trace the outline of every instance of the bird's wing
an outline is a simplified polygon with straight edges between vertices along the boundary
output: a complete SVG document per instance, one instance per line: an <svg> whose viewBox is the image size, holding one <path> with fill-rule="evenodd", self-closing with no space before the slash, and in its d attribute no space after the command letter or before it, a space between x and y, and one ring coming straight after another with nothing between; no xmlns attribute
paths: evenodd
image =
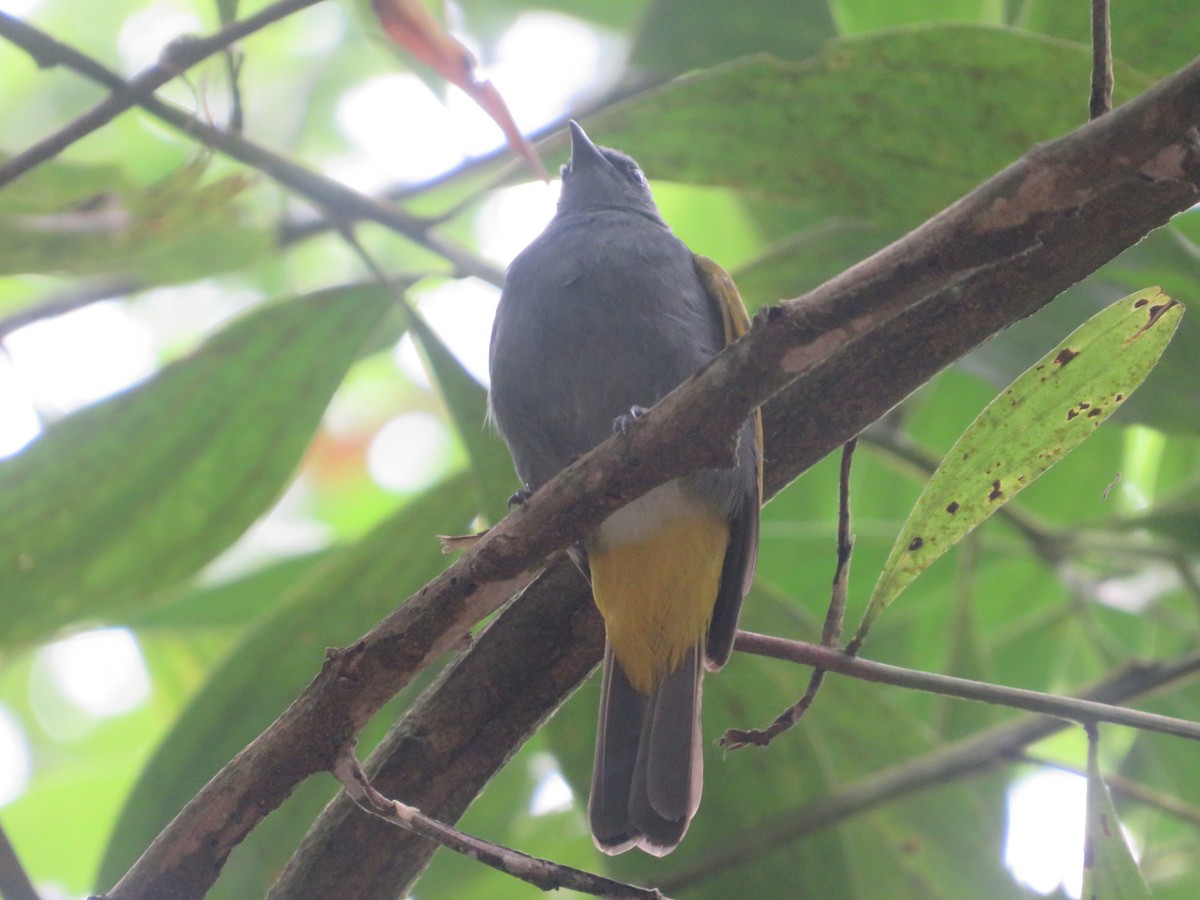
<svg viewBox="0 0 1200 900"><path fill-rule="evenodd" d="M731 520L730 537L706 647L706 665L717 670L727 661L732 649L741 603L753 580L759 539L759 517L763 488L763 437L761 412L757 408L741 431L743 443L750 437L752 423L755 476L748 479L740 506ZM731 277L712 259L696 254L694 258L695 269L710 300L716 305L721 317L727 346L749 330L750 320L740 295ZM740 461L748 448L739 447L738 456Z"/></svg>

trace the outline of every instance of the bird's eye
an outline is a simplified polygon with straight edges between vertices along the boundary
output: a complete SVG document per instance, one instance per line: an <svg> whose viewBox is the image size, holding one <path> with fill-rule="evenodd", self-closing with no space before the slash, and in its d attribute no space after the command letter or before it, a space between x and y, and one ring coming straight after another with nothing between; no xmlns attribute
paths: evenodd
<svg viewBox="0 0 1200 900"><path fill-rule="evenodd" d="M643 172L635 165L629 165L626 171L626 174L630 181L639 186L646 186L647 180Z"/></svg>

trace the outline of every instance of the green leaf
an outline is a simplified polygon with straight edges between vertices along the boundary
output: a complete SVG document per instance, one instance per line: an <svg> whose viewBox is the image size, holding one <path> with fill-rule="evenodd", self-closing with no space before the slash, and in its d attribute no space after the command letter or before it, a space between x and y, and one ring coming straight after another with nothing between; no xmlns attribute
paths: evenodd
<svg viewBox="0 0 1200 900"><path fill-rule="evenodd" d="M742 56L765 52L784 59L799 59L817 52L826 40L836 35L827 0L743 0L739 3L730 3L725 0L656 0L647 9L635 38L630 60L635 64L662 73L674 73L705 67Z"/></svg>
<svg viewBox="0 0 1200 900"><path fill-rule="evenodd" d="M1031 317L1018 322L970 354L959 365L987 379L998 391L1048 351L1056 335L1065 333L1116 300L1148 284L1158 285L1172 297L1200 297L1200 272L1195 264L1200 227L1200 215L1188 211L1150 234ZM1163 431L1200 433L1200 393L1193 388L1195 360L1200 357L1200 321L1187 316L1143 389L1121 410L1121 423L1140 422Z"/></svg>
<svg viewBox="0 0 1200 900"><path fill-rule="evenodd" d="M547 11L597 24L605 28L624 31L632 29L648 4L645 0L606 0L602 4L591 0L540 0L536 6L538 11ZM465 31L475 39L496 42L517 18L532 11L528 0L461 0L457 4L465 20Z"/></svg>
<svg viewBox="0 0 1200 900"><path fill-rule="evenodd" d="M132 192L135 188L117 165L89 165L54 158L39 165L0 191L0 215L35 215L49 213L89 203L99 196L112 192ZM11 154L0 154L0 162L7 162Z"/></svg>
<svg viewBox="0 0 1200 900"><path fill-rule="evenodd" d="M1098 733L1094 728L1089 731L1087 774L1087 804L1082 895L1090 900L1150 900L1152 895L1143 878L1124 836L1110 793L1100 774L1098 762Z"/></svg>
<svg viewBox="0 0 1200 900"><path fill-rule="evenodd" d="M902 4L891 0L831 0L832 11L840 31L845 34L855 33L878 29L934 22L982 22L1000 25L1003 21L1004 0L906 0Z"/></svg>
<svg viewBox="0 0 1200 900"><path fill-rule="evenodd" d="M56 884L59 896L83 897L96 891L95 874L115 819L153 746L159 742L215 657L215 640L184 632L170 634L138 635L139 650L152 678L152 696L142 705L118 715L93 718L58 694L48 679L46 653L6 653L0 672L0 708L20 722L21 744L29 748L35 761L34 775L25 791L3 807L3 827L14 843L19 859L39 885ZM107 676L103 663L90 667L95 678L102 680ZM72 848L68 855L56 851L63 841Z"/></svg>
<svg viewBox="0 0 1200 900"><path fill-rule="evenodd" d="M670 223L677 236L695 252L715 259L719 257L732 267L739 262L752 258L760 252L762 242L753 214L740 193L726 188L711 188L660 181L654 185L655 200L665 221Z"/></svg>
<svg viewBox="0 0 1200 900"><path fill-rule="evenodd" d="M1097 293L1107 288L1106 299L1122 295L1147 284L1156 284L1173 297L1200 297L1200 273L1196 265L1200 218L1193 210L1176 217L1170 224L1155 231L1102 268L1079 288L1093 282ZM1121 414L1164 431L1200 433L1200 394L1193 386L1196 359L1200 353L1200 323L1189 317L1183 322L1170 347L1150 378L1151 390L1140 392L1132 408Z"/></svg>
<svg viewBox="0 0 1200 900"><path fill-rule="evenodd" d="M651 178L732 187L833 215L848 216L887 226L895 233L922 221L1025 153L1032 144L1064 134L1087 120L1076 73L1089 71L1088 48L1006 29L965 25L939 25L871 33L830 43L820 55L797 65L759 57L685 77L591 117L585 124L596 141L630 151ZM1118 102L1150 86L1151 80L1131 69L1118 66Z"/></svg>
<svg viewBox="0 0 1200 900"><path fill-rule="evenodd" d="M320 669L325 647L351 643L409 595L444 568L446 561L435 535L460 530L475 512L469 481L460 477L434 486L355 543L333 552L286 592L272 614L256 625L213 673L154 754L127 799L101 868L99 884L111 885L205 782L279 715ZM244 884L250 879L256 887L231 896L261 896L329 795L327 785L309 798L308 808L280 818L274 817L269 841L258 828L234 857L217 888L229 878ZM372 742L365 734L359 744L365 755ZM381 714L376 725L385 728L390 717ZM415 681L407 691L420 690Z"/></svg>
<svg viewBox="0 0 1200 900"><path fill-rule="evenodd" d="M1126 297L1090 319L992 401L953 446L924 489L894 545L873 592L854 642L860 643L877 617L923 570L1093 432L1146 378L1175 332L1184 308L1154 287Z"/></svg>
<svg viewBox="0 0 1200 900"><path fill-rule="evenodd" d="M372 288L325 291L261 308L240 319L142 386L85 409L50 427L42 438L0 468L0 617L5 623L2 641L9 645L36 640L70 623L125 614L154 605L161 593L191 575L232 543L277 497L290 478L331 397L362 344L392 302L388 293Z"/></svg>
<svg viewBox="0 0 1200 900"><path fill-rule="evenodd" d="M66 896L82 897L90 893L95 867L103 853L105 827L110 824L130 785L135 781L143 758L134 741L159 736L149 725L139 728L126 721L124 726L135 734L134 738L118 748L94 733L71 747L69 755L59 747L41 748L36 786L4 807L3 826L13 841L19 859L30 873L44 873L35 880L45 885L53 881ZM73 850L67 855L55 851L66 842ZM143 713L136 717L141 723L150 717ZM60 810L55 815L46 814L50 808Z"/></svg>
<svg viewBox="0 0 1200 900"><path fill-rule="evenodd" d="M1109 4L1112 50L1115 59L1137 65L1141 70L1164 76L1191 61L1196 55L1196 31L1186 26L1194 23L1195 4L1190 0L1155 0L1151 2L1130 2L1126 1ZM1022 0L1018 23L1021 27L1085 45L1090 43L1090 4L1065 2L1058 0Z"/></svg>
<svg viewBox="0 0 1200 900"><path fill-rule="evenodd" d="M333 551L322 551L283 559L242 577L219 583L186 590L181 595L131 618L124 623L137 630L155 629L241 628L266 611L287 588L304 577Z"/></svg>
<svg viewBox="0 0 1200 900"><path fill-rule="evenodd" d="M797 296L819 285L884 246L887 242L878 231L855 222L832 220L820 225L794 233L763 249L758 256L732 273L749 310L753 311L759 305Z"/></svg>
<svg viewBox="0 0 1200 900"><path fill-rule="evenodd" d="M238 0L216 0L216 4L220 23L223 26L235 21L237 17Z"/></svg>
<svg viewBox="0 0 1200 900"><path fill-rule="evenodd" d="M52 203L69 195L53 193L43 197L39 213L0 214L0 274L35 273L58 273L93 276L114 274L148 283L178 282L242 267L265 254L275 242L270 230L245 224L233 202L251 185L249 177L238 175L200 184L208 159L203 159L178 168L146 189L132 188L115 179L103 192L70 202ZM78 169L71 193L90 183L91 169ZM41 197L41 187L34 185L35 197Z"/></svg>
<svg viewBox="0 0 1200 900"><path fill-rule="evenodd" d="M467 834L485 836L490 840L553 860L557 863L590 870L597 869L597 855L586 827L579 797L570 809L544 814L532 814L530 807L539 783L553 764L553 757L547 750L545 731L534 734L488 784L483 794L466 812L456 826ZM416 886L413 894L422 897L486 897L490 900L530 900L530 887L514 878L497 879L494 872L462 854L438 852ZM563 890L562 897L581 900L585 895Z"/></svg>

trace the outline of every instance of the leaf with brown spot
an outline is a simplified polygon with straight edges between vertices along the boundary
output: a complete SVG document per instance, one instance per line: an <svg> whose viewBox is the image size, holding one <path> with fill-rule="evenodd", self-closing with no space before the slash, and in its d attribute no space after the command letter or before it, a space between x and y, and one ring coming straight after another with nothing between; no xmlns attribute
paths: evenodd
<svg viewBox="0 0 1200 900"><path fill-rule="evenodd" d="M854 642L860 642L881 612L926 568L1094 431L1149 374L1174 333L1184 309L1155 287L1122 299L1090 319L998 396L959 438L930 480L899 535L877 583ZM1144 300L1163 311L1148 319Z"/></svg>
<svg viewBox="0 0 1200 900"><path fill-rule="evenodd" d="M1093 729L1089 734L1087 802L1085 848L1082 896L1099 900L1149 900L1152 896L1126 841L1108 789L1102 778L1097 760L1098 733Z"/></svg>

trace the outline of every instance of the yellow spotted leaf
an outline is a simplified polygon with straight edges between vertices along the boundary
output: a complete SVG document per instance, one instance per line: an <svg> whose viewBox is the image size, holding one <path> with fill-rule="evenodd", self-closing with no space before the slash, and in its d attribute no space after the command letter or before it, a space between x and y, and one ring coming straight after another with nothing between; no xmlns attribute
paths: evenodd
<svg viewBox="0 0 1200 900"><path fill-rule="evenodd" d="M860 645L874 620L922 571L1080 443L1114 412L1146 378L1173 336L1184 308L1157 288L1149 288L1122 299L1091 318L993 400L960 437L931 478L904 525L879 578L853 644Z"/></svg>

